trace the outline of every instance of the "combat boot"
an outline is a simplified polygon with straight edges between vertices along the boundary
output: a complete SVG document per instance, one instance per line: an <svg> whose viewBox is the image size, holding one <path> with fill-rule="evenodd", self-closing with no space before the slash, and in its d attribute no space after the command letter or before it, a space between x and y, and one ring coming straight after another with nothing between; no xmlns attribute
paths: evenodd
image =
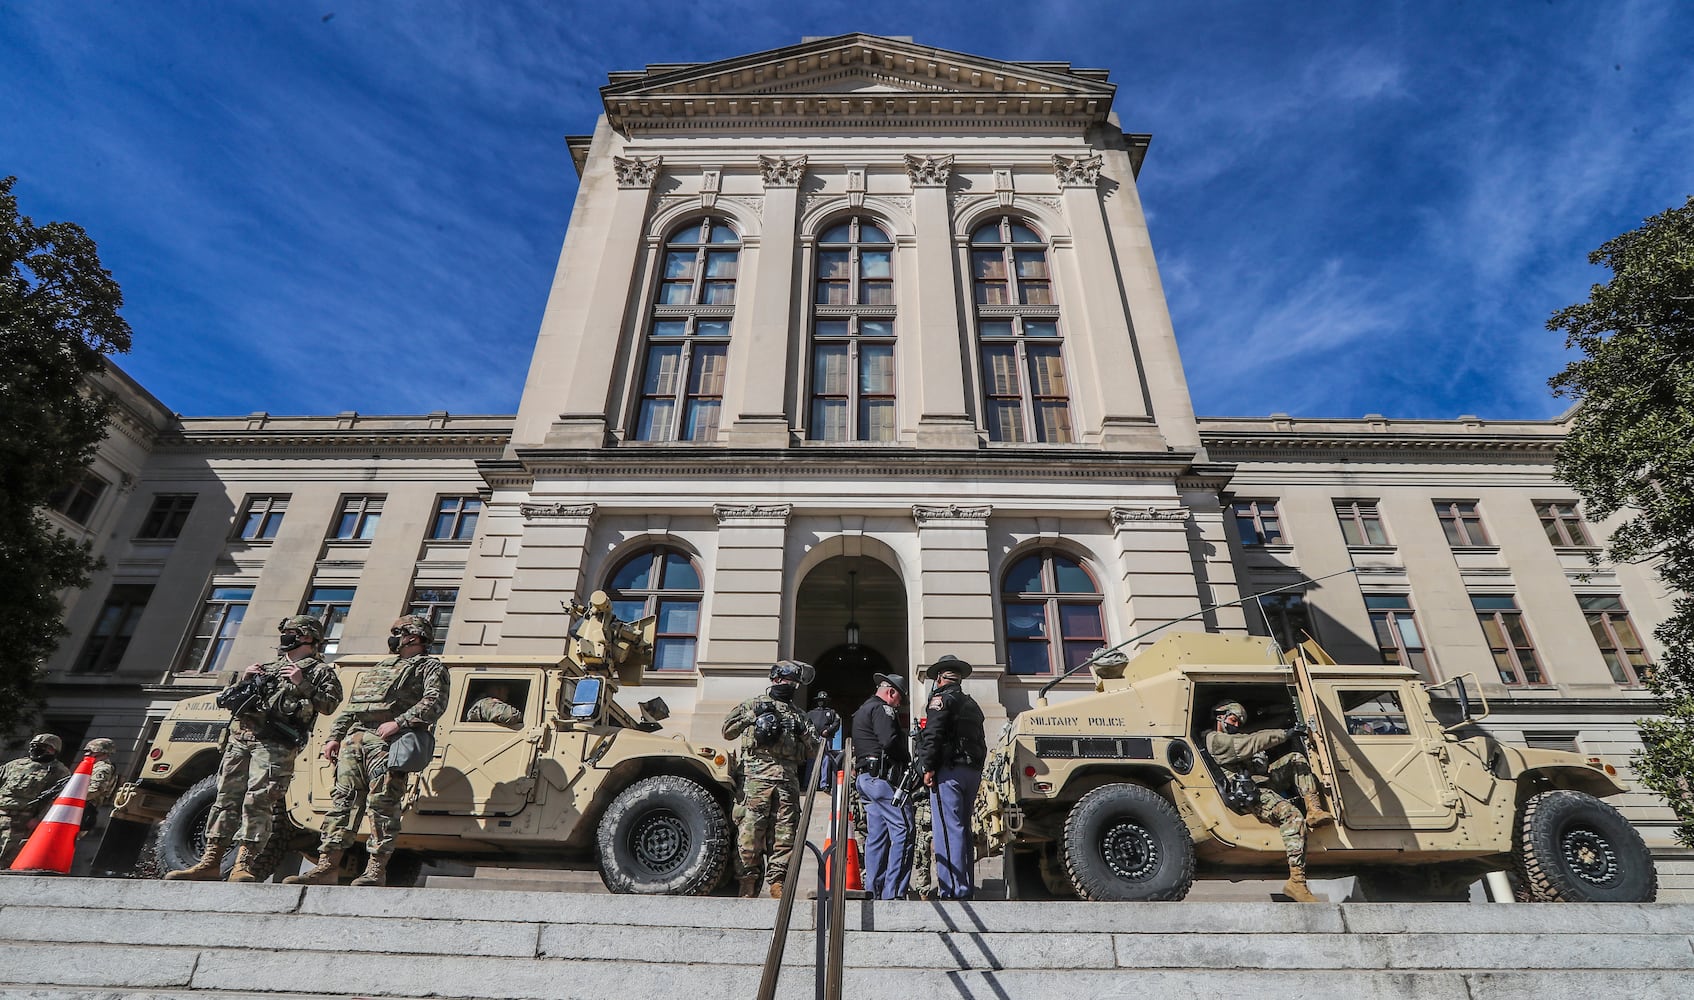
<svg viewBox="0 0 1694 1000"><path fill-rule="evenodd" d="M770 882L769 893L772 899L781 899L783 894L783 880L780 878L775 878Z"/></svg>
<svg viewBox="0 0 1694 1000"><path fill-rule="evenodd" d="M207 881L222 879L221 862L228 849L227 845L208 843L200 859L193 865L185 869L171 871L165 874L164 880Z"/></svg>
<svg viewBox="0 0 1694 1000"><path fill-rule="evenodd" d="M385 886L386 870L391 854L370 854L363 874L353 880L351 884L355 886Z"/></svg>
<svg viewBox="0 0 1694 1000"><path fill-rule="evenodd" d="M739 887L738 898L757 898L758 893L759 875L749 875L739 878Z"/></svg>
<svg viewBox="0 0 1694 1000"><path fill-rule="evenodd" d="M319 885L333 884L336 880L343 851L339 849L324 849L313 867L305 872L282 879L285 884L296 884Z"/></svg>
<svg viewBox="0 0 1694 1000"><path fill-rule="evenodd" d="M1305 817L1305 821L1308 829L1315 829L1325 825L1332 824L1335 820L1334 816L1321 805L1315 803L1308 806Z"/></svg>
<svg viewBox="0 0 1694 1000"><path fill-rule="evenodd" d="M239 847L234 865L228 877L228 881L244 883L257 882L258 878L251 869L253 856L258 853L255 847L243 842Z"/></svg>
<svg viewBox="0 0 1694 1000"><path fill-rule="evenodd" d="M1290 877L1284 885L1282 890L1284 895L1296 902L1305 903L1317 903L1322 901L1310 891L1306 878L1304 865L1298 866L1290 864Z"/></svg>

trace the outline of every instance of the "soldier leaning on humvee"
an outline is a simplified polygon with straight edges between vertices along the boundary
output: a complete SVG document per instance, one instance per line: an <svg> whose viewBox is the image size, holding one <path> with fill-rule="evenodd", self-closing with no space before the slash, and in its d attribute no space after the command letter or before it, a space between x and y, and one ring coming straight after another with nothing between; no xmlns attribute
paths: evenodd
<svg viewBox="0 0 1694 1000"><path fill-rule="evenodd" d="M229 881L250 882L258 880L250 866L271 837L274 809L292 779L297 754L307 741L317 714L335 711L342 699L342 687L336 670L318 655L325 629L317 617L298 615L279 621L278 657L270 664L253 664L230 682L218 703L232 711L227 744L219 764L217 793L206 825L206 846L200 859L188 868L166 872L166 880L215 880L222 877L221 862L234 840L241 842Z"/></svg>
<svg viewBox="0 0 1694 1000"><path fill-rule="evenodd" d="M29 743L27 756L0 765L0 870L8 867L27 839L30 822L45 802L43 796L70 775L70 770L56 758L62 747L62 740L55 734L37 734Z"/></svg>
<svg viewBox="0 0 1694 1000"><path fill-rule="evenodd" d="M1260 821L1280 827L1291 874L1282 891L1296 902L1319 902L1306 883L1305 850L1308 830L1334 821L1333 816L1322 806L1319 789L1304 755L1293 749L1271 761L1267 752L1292 740L1304 727L1241 732L1248 716L1245 707L1231 698L1214 705L1216 720L1215 731L1207 735L1207 751L1221 767L1245 770L1251 775L1259 793L1253 812ZM1288 798L1297 792L1305 801L1306 811L1304 817Z"/></svg>
<svg viewBox="0 0 1694 1000"><path fill-rule="evenodd" d="M372 824L367 868L352 884L356 886L382 885L400 828L404 800L411 774L390 768L390 745L407 729L430 730L446 708L449 688L448 673L441 660L428 654L434 628L422 616L408 615L395 620L388 641L391 655L360 674L345 708L334 721L321 756L337 765L330 808L322 824L320 855L312 869L283 880L291 884L328 884L336 879L341 856L352 843L362 814L368 806Z"/></svg>

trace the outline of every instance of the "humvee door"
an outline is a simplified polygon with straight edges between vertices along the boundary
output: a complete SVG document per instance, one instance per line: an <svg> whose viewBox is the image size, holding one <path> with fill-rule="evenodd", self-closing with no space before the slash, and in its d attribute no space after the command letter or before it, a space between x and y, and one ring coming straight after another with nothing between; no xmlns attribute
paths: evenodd
<svg viewBox="0 0 1694 1000"><path fill-rule="evenodd" d="M437 752L433 761L419 777L417 809L420 814L487 816L511 816L525 808L534 785L533 773L537 749L543 737L545 674L537 669L475 668L452 671L448 709L436 725ZM505 722L489 721L488 715L509 716L499 706L503 703L521 717Z"/></svg>
<svg viewBox="0 0 1694 1000"><path fill-rule="evenodd" d="M1440 758L1446 747L1439 724L1418 709L1428 701L1416 696L1406 681L1320 680L1316 685L1330 751L1341 822L1350 829L1398 829L1443 830L1453 828L1457 821L1457 799Z"/></svg>

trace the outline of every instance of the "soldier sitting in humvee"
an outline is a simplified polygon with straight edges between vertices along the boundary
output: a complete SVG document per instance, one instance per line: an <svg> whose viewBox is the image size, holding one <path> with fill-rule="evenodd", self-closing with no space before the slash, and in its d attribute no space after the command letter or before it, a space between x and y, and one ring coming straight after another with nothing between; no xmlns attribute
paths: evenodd
<svg viewBox="0 0 1694 1000"><path fill-rule="evenodd" d="M1259 794L1253 813L1260 821L1279 826L1288 858L1290 876L1282 891L1296 902L1319 902L1307 886L1305 871L1306 830L1333 822L1334 817L1322 807L1319 791L1304 754L1292 749L1271 761L1268 751L1290 741L1303 727L1267 729L1249 733L1240 731L1249 716L1242 703L1229 698L1215 705L1216 729L1207 735L1207 751L1221 767L1247 771L1251 775ZM1304 817L1289 799L1297 793L1307 803Z"/></svg>

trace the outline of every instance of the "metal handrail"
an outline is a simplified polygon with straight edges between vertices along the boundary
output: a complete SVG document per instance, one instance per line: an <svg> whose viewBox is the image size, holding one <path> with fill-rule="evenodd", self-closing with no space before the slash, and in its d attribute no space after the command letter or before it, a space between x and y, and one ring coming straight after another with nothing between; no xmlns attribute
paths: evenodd
<svg viewBox="0 0 1694 1000"><path fill-rule="evenodd" d="M846 859L849 834L846 791L843 787L842 801L835 814L832 835L832 857L828 867L830 875L830 886L827 954L824 975L824 1000L841 1000L844 959L845 907L847 889ZM852 742L848 738L844 743L841 772L845 783L855 773Z"/></svg>
<svg viewBox="0 0 1694 1000"><path fill-rule="evenodd" d="M805 853L803 849L794 852L783 883L783 892L774 924L772 937L762 971L757 1000L774 1000L779 978L798 881L798 873L804 862ZM803 838L808 827L818 784L816 780L805 782L810 786L804 799L797 834ZM829 748L827 742L820 746L811 773L814 777L820 773Z"/></svg>

